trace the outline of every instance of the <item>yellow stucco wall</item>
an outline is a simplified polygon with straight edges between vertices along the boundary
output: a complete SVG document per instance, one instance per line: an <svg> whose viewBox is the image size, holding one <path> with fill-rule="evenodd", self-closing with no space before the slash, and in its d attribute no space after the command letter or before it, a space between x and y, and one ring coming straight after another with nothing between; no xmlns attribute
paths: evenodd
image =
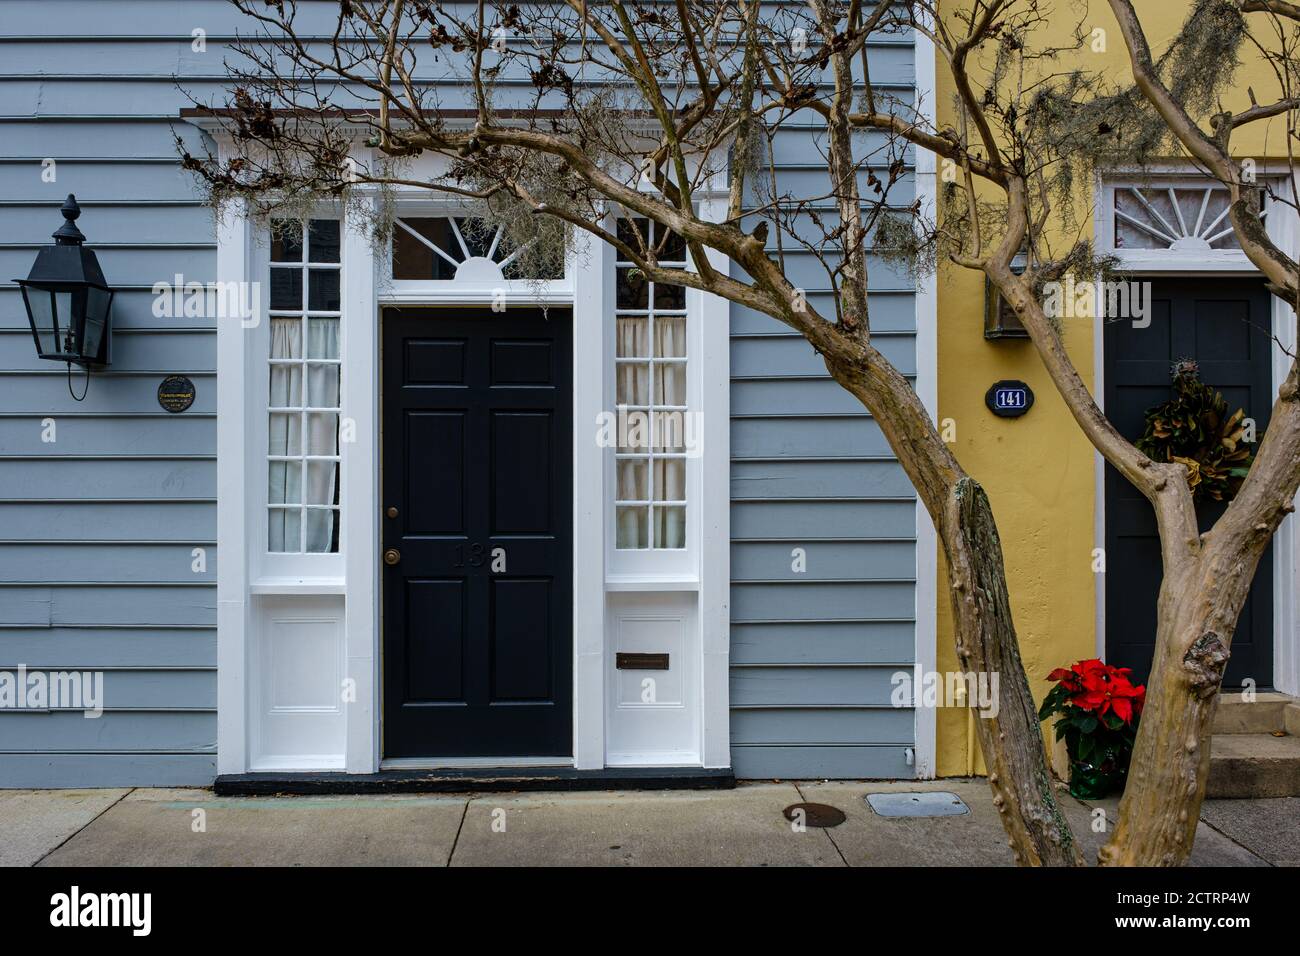
<svg viewBox="0 0 1300 956"><path fill-rule="evenodd" d="M949 264L939 266L937 281L938 361L938 414L956 423L955 452L965 469L986 487L997 520L1005 557L1010 596L1025 668L1037 701L1051 688L1044 678L1051 669L1096 654L1096 595L1103 581L1093 573L1095 456L1044 371L1036 352L1027 341L988 341L983 338L984 283L982 274ZM941 707L937 719L937 773L942 776L984 771L977 744L968 747L968 711ZM1119 78L1130 76L1126 49L1107 4L1093 0L1086 23L1106 31L1106 51L1078 53L1078 65ZM1140 0L1135 5L1157 57L1180 26L1191 4L1177 0ZM1017 419L998 419L984 407L984 393L999 379L1021 379L1031 386L1037 399L1029 414ZM1246 88L1252 85L1261 103L1276 95L1276 82L1266 64L1243 53L1243 65L1223 105L1235 111L1249 106ZM1091 319L1064 319L1064 342L1089 388L1094 383L1094 333ZM1284 129L1276 123L1233 136L1234 155L1263 157L1284 155ZM957 670L943 561L940 555L938 609L938 671ZM953 87L945 62L936 62L936 105L940 127L954 126ZM1036 42L1055 41L1065 46L1076 19L1074 4L1062 3L1057 35L1039 34ZM1091 193L1079 196L1078 211L1088 235L1091 231ZM1064 58L1053 66L1064 71L1072 65Z"/></svg>

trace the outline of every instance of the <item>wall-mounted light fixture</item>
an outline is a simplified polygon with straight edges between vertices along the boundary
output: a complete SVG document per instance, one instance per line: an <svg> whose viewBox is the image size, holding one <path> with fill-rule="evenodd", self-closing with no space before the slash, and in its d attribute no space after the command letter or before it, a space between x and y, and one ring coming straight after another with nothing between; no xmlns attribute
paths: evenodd
<svg viewBox="0 0 1300 956"><path fill-rule="evenodd" d="M70 377L73 363L88 369L109 365L110 311L114 292L107 284L94 252L84 246L85 237L75 223L81 212L74 195L69 194L61 209L65 222L52 234L56 244L41 247L28 278L15 280L21 289L39 358L67 363Z"/></svg>
<svg viewBox="0 0 1300 956"><path fill-rule="evenodd" d="M1029 335L1012 307L1003 298L1000 292L986 276L985 281L985 303L984 336L987 340L1010 339L1028 339ZM1022 252L1012 260L1011 268L1014 273L1021 274L1026 270L1027 258Z"/></svg>

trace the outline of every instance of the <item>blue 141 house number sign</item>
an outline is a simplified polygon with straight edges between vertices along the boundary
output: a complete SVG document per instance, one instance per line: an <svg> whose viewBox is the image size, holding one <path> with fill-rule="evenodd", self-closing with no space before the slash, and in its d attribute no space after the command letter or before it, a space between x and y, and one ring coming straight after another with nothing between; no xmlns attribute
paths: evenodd
<svg viewBox="0 0 1300 956"><path fill-rule="evenodd" d="M1027 413L1034 401L1034 395L1031 388L1024 382L1016 380L1003 380L992 385L986 393L985 400L987 407L996 415L1003 417L1018 417Z"/></svg>

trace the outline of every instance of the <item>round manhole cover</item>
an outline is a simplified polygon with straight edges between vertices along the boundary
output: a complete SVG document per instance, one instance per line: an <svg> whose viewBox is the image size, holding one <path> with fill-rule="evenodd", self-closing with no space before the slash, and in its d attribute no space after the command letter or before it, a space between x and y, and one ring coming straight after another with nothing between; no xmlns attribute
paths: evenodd
<svg viewBox="0 0 1300 956"><path fill-rule="evenodd" d="M832 806L820 803L805 803L792 804L784 809L783 814L787 820L793 821L802 814L802 821L807 827L826 828L835 827L845 822L846 816L844 812Z"/></svg>

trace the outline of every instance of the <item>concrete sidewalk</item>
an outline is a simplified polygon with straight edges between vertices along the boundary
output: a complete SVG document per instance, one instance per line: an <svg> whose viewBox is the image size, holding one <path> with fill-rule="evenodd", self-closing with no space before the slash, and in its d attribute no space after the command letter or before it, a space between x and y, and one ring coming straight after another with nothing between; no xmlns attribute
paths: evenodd
<svg viewBox="0 0 1300 956"><path fill-rule="evenodd" d="M220 865L405 865L428 866L599 865L756 865L760 866L1011 865L1011 856L984 780L945 780L921 783L815 782L745 784L732 791L551 793L420 796L220 798L205 790L0 791L0 864L13 866ZM1193 864L1241 866L1300 865L1300 798L1207 801L1192 858ZM955 792L971 809L968 815L932 818L888 818L877 815L864 800L866 793L925 789ZM844 811L848 820L834 829L795 832L782 815L783 807L802 801L828 803ZM1090 860L1105 837L1091 827L1096 810L1062 794L1067 815Z"/></svg>

